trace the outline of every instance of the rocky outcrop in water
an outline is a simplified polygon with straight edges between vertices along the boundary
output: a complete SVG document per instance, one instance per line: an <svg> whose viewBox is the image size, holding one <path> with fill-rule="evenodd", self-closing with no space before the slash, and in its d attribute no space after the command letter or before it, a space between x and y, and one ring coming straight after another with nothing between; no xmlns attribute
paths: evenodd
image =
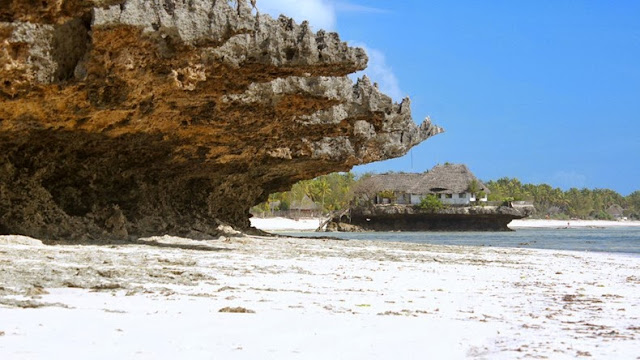
<svg viewBox="0 0 640 360"><path fill-rule="evenodd" d="M534 206L522 206L518 207L504 206L452 206L434 211L422 210L410 205L371 205L373 206L355 207L351 208L349 213L334 219L327 225L327 231L359 232L364 231L511 231L508 225L513 219L521 219L532 215L535 211Z"/></svg>
<svg viewBox="0 0 640 360"><path fill-rule="evenodd" d="M0 7L0 232L58 239L108 239L163 234L197 237L215 236L221 223L247 229L250 207L266 199L269 193L286 190L295 182L331 172L348 170L355 165L401 156L413 146L442 131L427 120L419 127L412 121L408 99L397 105L365 77L354 84L346 75L365 68L368 59L362 49L348 47L335 33L313 32L307 23L298 24L285 16L275 19L254 13L245 0L234 2L215 0L55 0L37 1L7 0Z"/></svg>

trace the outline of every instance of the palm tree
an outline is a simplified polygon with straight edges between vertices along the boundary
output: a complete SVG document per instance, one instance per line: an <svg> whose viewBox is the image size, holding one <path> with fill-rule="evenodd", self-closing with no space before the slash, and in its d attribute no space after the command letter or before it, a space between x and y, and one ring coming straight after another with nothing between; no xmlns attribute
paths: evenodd
<svg viewBox="0 0 640 360"><path fill-rule="evenodd" d="M325 197L330 194L331 194L332 190L330 185L326 178L327 177L323 177L317 181L314 185L316 192L321 198L322 209L324 212L325 208Z"/></svg>

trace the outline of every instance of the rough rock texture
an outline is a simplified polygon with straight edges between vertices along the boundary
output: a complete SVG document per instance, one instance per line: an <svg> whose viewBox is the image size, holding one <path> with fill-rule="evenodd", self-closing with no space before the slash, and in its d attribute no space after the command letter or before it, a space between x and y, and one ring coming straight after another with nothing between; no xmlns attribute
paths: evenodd
<svg viewBox="0 0 640 360"><path fill-rule="evenodd" d="M521 219L531 215L535 210L533 206L516 208L505 206L479 206L449 207L433 212L428 212L405 205L375 205L368 207L359 207L351 209L350 215L332 219L332 222L327 225L327 231L359 232L364 231L511 231L508 225L513 219Z"/></svg>
<svg viewBox="0 0 640 360"><path fill-rule="evenodd" d="M354 225L347 223L335 221L330 221L327 225L325 229L325 232L362 232L366 231L361 227L356 225Z"/></svg>
<svg viewBox="0 0 640 360"><path fill-rule="evenodd" d="M362 49L348 47L335 33L312 32L309 25L284 17L277 19L253 13L246 1L194 0L52 0L40 1L0 0L0 232L56 239L124 238L160 234L205 237L217 234L221 222L247 229L250 207L266 199L270 192L286 190L297 181L326 173L351 169L354 165L400 156L418 143L442 131L427 120L419 127L412 121L408 99L396 105L365 77L354 84L345 75L366 68L367 58Z"/></svg>

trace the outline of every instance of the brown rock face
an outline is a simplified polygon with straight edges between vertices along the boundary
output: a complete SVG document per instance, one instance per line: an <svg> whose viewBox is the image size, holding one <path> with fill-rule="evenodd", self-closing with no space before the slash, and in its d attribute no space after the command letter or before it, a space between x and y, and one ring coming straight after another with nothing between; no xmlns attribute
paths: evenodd
<svg viewBox="0 0 640 360"><path fill-rule="evenodd" d="M348 170L355 165L400 156L418 143L443 130L426 121L419 127L412 122L408 99L396 105L365 78L354 84L345 75L365 68L367 59L363 50L346 46L335 33L312 32L306 22L299 25L285 16L275 20L265 15L254 15L244 0L237 3L218 0L52 0L44 1L0 0L0 219L0 232L58 239L100 239L163 234L197 237L215 236L220 222L247 229L250 207L266 199L269 193L286 190L295 182L331 172Z"/></svg>

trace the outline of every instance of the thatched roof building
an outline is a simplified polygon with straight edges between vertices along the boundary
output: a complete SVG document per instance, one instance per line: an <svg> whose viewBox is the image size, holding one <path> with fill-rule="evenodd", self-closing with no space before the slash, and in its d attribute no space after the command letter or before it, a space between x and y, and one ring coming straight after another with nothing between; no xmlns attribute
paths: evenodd
<svg viewBox="0 0 640 360"><path fill-rule="evenodd" d="M306 195L304 195L304 196L300 201L296 200L292 201L289 208L290 210L299 211L315 211L320 209L320 206L316 204L313 200Z"/></svg>
<svg viewBox="0 0 640 360"><path fill-rule="evenodd" d="M433 194L456 194L468 192L470 187L471 183L475 181L478 187L478 192L482 191L486 194L490 193L489 189L479 180L473 175L466 165L462 164L446 164L444 165L438 165L426 172L421 174L411 173L398 173L375 175L369 177L362 180L354 191L357 194L374 194L383 191L389 190L398 193L403 193L420 195Z"/></svg>
<svg viewBox="0 0 640 360"><path fill-rule="evenodd" d="M409 192L415 194L447 194L462 193L468 191L471 183L474 181L478 184L478 190L487 194L490 193L489 189L479 180L475 176L465 164L446 164L436 166L424 174L420 180L411 188Z"/></svg>
<svg viewBox="0 0 640 360"><path fill-rule="evenodd" d="M612 205L605 211L609 214L609 215L616 219L621 218L624 216L624 210L620 205L616 204Z"/></svg>
<svg viewBox="0 0 640 360"><path fill-rule="evenodd" d="M387 174L372 175L361 180L358 183L354 189L354 194L373 194L388 190L399 192L410 193L410 191L420 180L424 174L410 173L391 173Z"/></svg>

